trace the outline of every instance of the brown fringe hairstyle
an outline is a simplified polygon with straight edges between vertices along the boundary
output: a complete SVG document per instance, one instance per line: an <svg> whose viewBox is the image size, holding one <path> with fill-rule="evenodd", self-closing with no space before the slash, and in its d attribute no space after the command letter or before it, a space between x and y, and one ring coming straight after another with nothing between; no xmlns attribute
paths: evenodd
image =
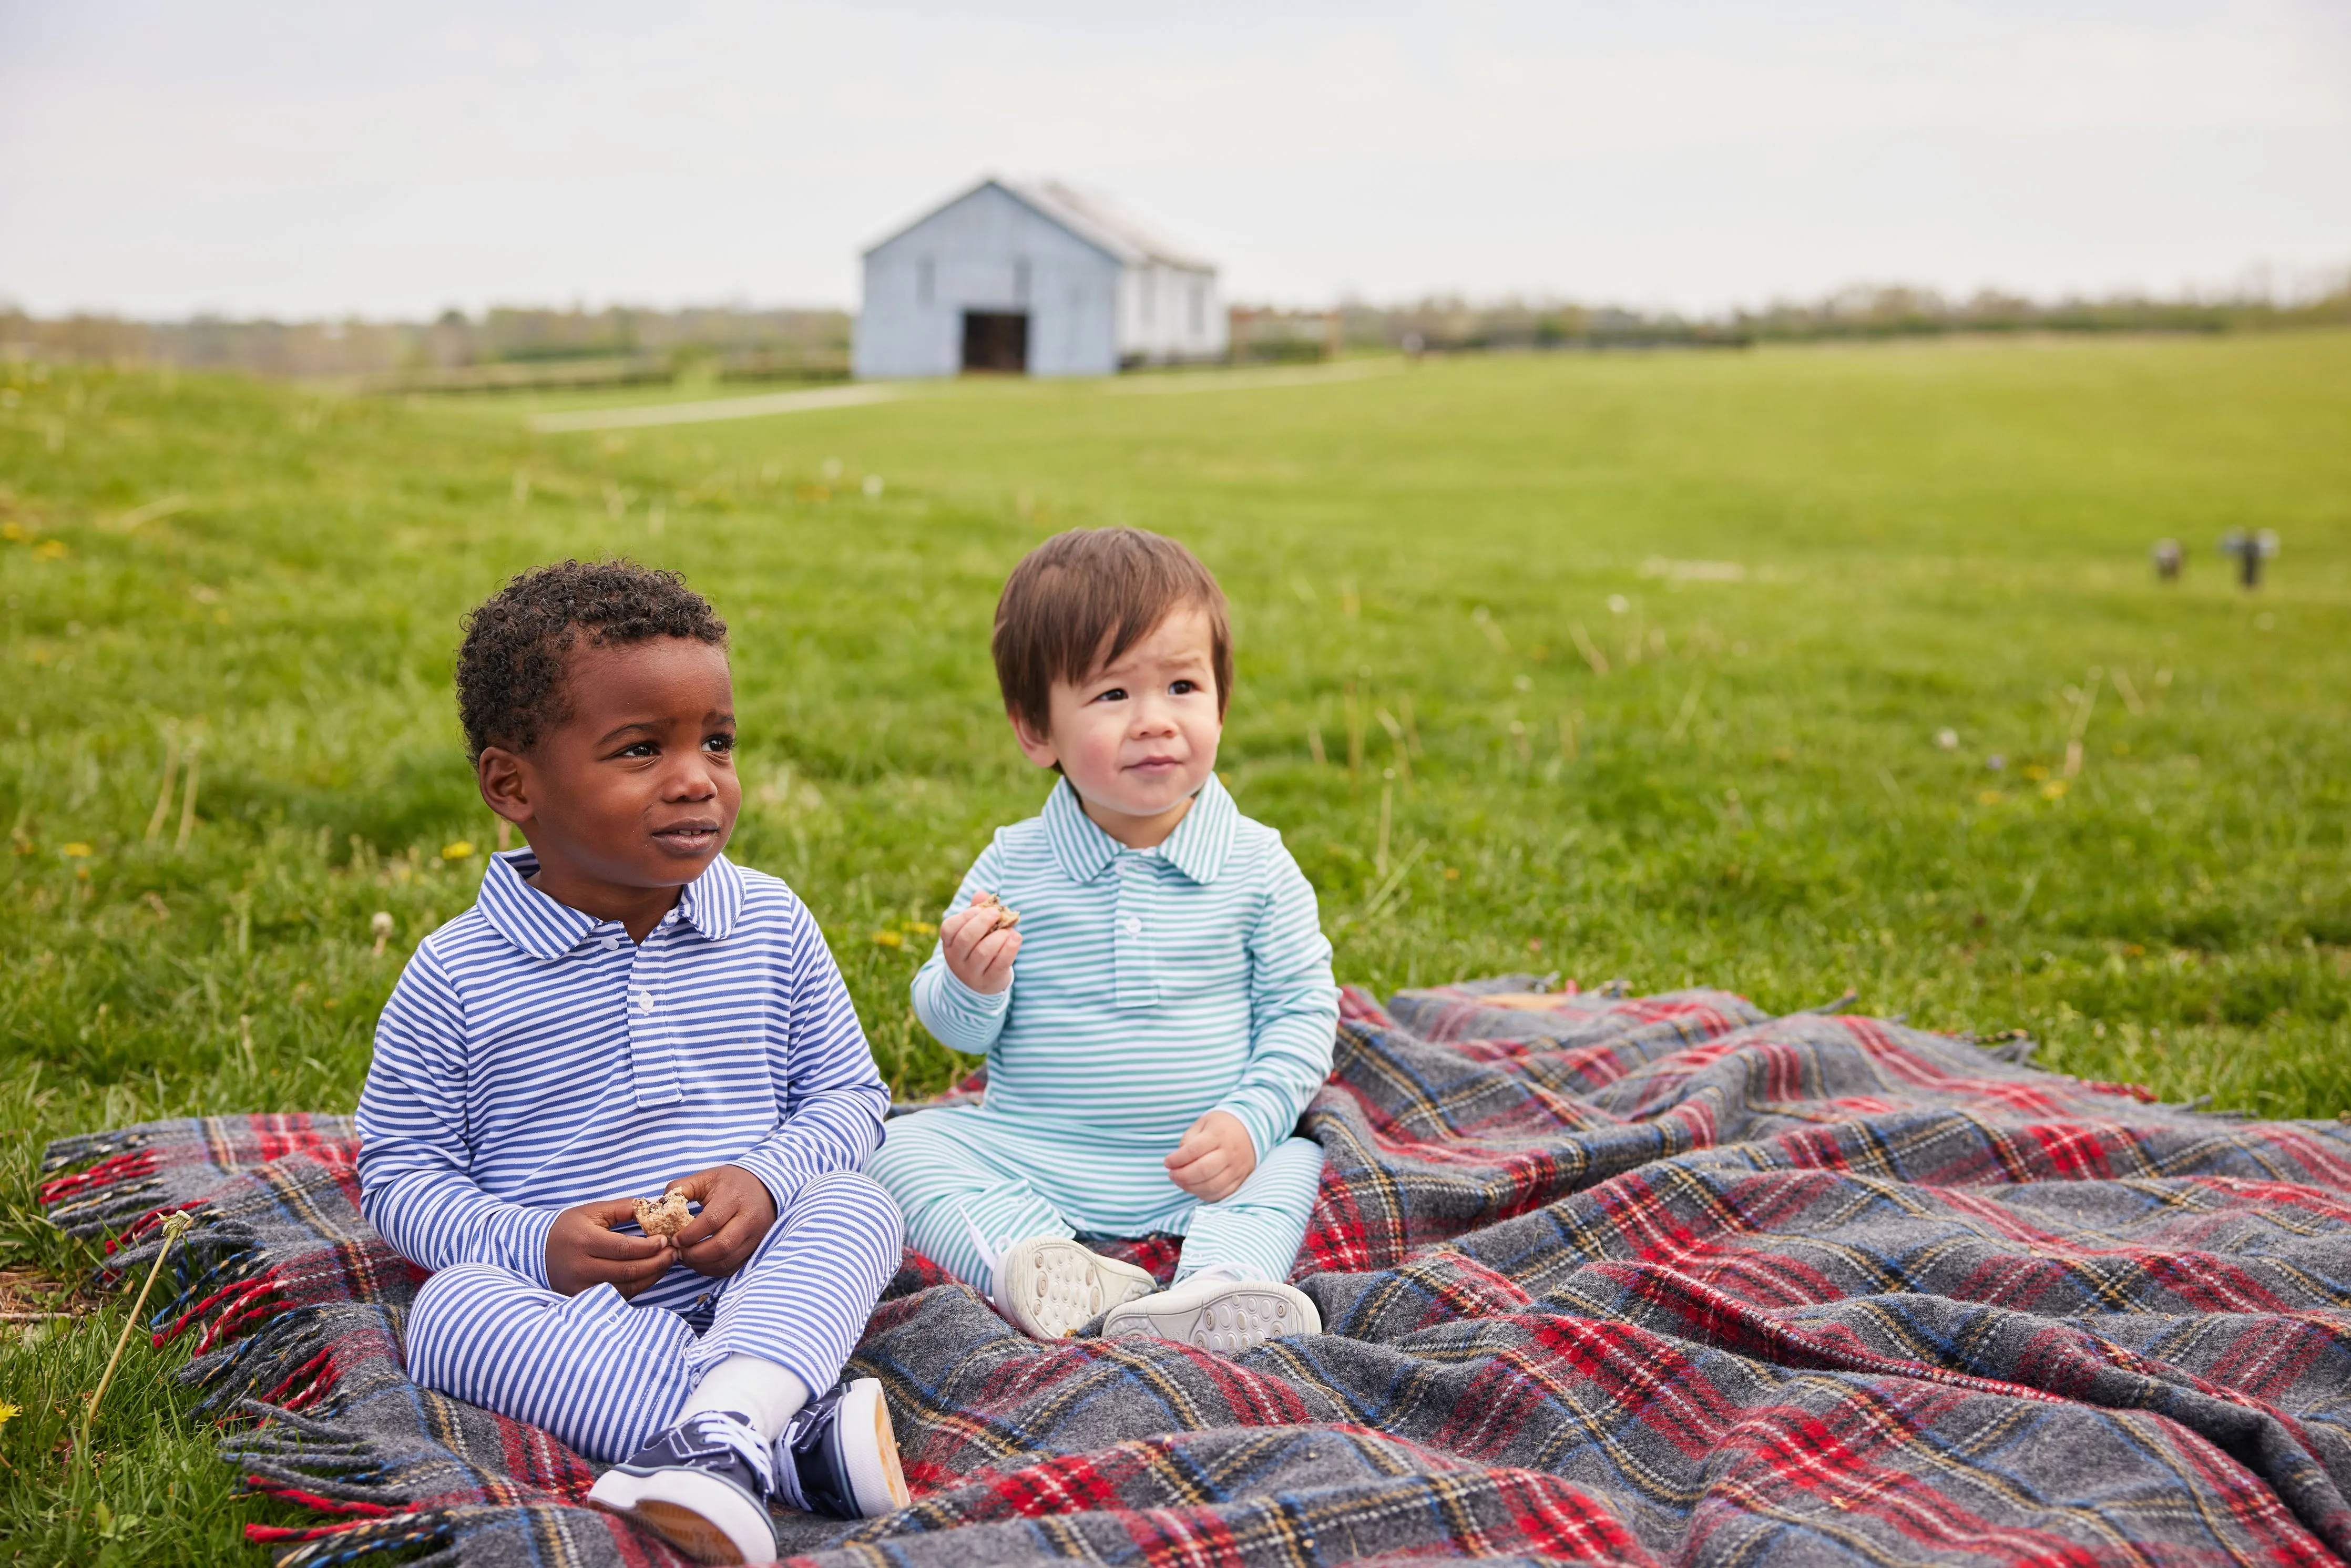
<svg viewBox="0 0 2351 1568"><path fill-rule="evenodd" d="M1007 712L1040 736L1050 730L1051 685L1057 680L1077 685L1134 647L1177 609L1196 608L1207 612L1211 631L1211 661L1220 719L1233 686L1233 662L1227 601L1209 570L1181 543L1148 531L1121 527L1066 531L1049 539L1023 559L1008 577L997 609L990 645Z"/></svg>

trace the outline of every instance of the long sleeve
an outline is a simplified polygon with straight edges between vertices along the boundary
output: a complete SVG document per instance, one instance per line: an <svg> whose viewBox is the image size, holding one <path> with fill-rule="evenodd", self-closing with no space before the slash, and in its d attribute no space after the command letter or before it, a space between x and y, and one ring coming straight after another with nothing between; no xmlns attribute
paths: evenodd
<svg viewBox="0 0 2351 1568"><path fill-rule="evenodd" d="M1242 1080L1217 1108L1234 1115L1249 1130L1259 1158L1291 1134L1305 1105L1331 1074L1339 998L1332 967L1332 947L1321 930L1314 891L1286 849L1277 847L1268 861L1268 894L1248 938L1252 1047Z"/></svg>
<svg viewBox="0 0 2351 1568"><path fill-rule="evenodd" d="M986 1054L1003 1030L1010 1005L1012 986L992 995L977 992L957 978L946 966L942 940L918 971L911 986L912 1005L919 1019L933 1035L950 1049L969 1055ZM992 841L973 863L946 912L949 917L968 908L977 893L998 891L1002 873L1002 861L997 843Z"/></svg>
<svg viewBox="0 0 2351 1568"><path fill-rule="evenodd" d="M358 1111L362 1213L396 1250L417 1265L435 1270L465 1261L496 1264L546 1284L546 1240L558 1211L495 1199L473 1180L465 1134L467 1072L463 999L427 947L413 956L378 1022L373 1057Z"/></svg>
<svg viewBox="0 0 2351 1568"><path fill-rule="evenodd" d="M883 1140L890 1092L878 1072L844 983L814 919L803 905L794 905L790 971L780 1004L785 1010L784 1048L771 1052L783 1118L773 1132L732 1163L752 1171L765 1185L780 1210L808 1180L829 1172L859 1170Z"/></svg>

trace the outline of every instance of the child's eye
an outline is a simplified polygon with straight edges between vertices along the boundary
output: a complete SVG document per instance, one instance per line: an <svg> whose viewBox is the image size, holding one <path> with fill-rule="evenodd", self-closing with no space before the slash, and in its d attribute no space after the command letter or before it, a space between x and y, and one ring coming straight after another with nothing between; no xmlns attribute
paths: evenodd
<svg viewBox="0 0 2351 1568"><path fill-rule="evenodd" d="M1197 683L1184 677L1172 683L1170 690L1176 695L1188 695L1198 690Z"/></svg>
<svg viewBox="0 0 2351 1568"><path fill-rule="evenodd" d="M1097 695L1095 701L1125 701L1128 694L1124 688L1110 688Z"/></svg>
<svg viewBox="0 0 2351 1568"><path fill-rule="evenodd" d="M712 735L704 743L706 749L721 754L731 753L735 747L735 737L730 734L720 733Z"/></svg>
<svg viewBox="0 0 2351 1568"><path fill-rule="evenodd" d="M622 758L639 758L654 756L658 753L656 744L651 741L639 741L625 747L615 755Z"/></svg>

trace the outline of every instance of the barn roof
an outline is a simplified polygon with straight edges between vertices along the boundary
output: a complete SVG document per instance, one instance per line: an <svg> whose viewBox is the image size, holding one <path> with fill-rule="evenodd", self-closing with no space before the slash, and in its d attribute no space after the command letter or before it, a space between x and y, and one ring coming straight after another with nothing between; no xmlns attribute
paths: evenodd
<svg viewBox="0 0 2351 1568"><path fill-rule="evenodd" d="M1170 266L1199 270L1213 270L1213 264L1173 243L1099 193L1086 192L1061 182L1050 180L1033 183L998 182L1010 193L1071 230L1102 246L1127 262L1155 261Z"/></svg>
<svg viewBox="0 0 2351 1568"><path fill-rule="evenodd" d="M1125 266L1152 262L1192 270L1215 271L1214 264L1173 243L1097 193L1084 191L1060 181L1017 182L988 178L950 201L940 204L867 249L875 250L935 214L993 185Z"/></svg>

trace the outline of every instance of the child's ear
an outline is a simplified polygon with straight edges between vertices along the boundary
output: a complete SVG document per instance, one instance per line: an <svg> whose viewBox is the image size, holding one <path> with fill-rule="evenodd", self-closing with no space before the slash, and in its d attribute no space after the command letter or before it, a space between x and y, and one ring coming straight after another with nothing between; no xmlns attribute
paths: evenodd
<svg viewBox="0 0 2351 1568"><path fill-rule="evenodd" d="M1017 741L1028 759L1040 768L1052 768L1058 764L1058 755L1049 734L1040 734L1032 728L1024 717L1017 712L1008 709L1007 716L1015 733Z"/></svg>
<svg viewBox="0 0 2351 1568"><path fill-rule="evenodd" d="M519 827L530 823L535 813L529 797L529 784L523 760L516 754L499 747L485 747L476 761L477 783L484 802L502 819Z"/></svg>

